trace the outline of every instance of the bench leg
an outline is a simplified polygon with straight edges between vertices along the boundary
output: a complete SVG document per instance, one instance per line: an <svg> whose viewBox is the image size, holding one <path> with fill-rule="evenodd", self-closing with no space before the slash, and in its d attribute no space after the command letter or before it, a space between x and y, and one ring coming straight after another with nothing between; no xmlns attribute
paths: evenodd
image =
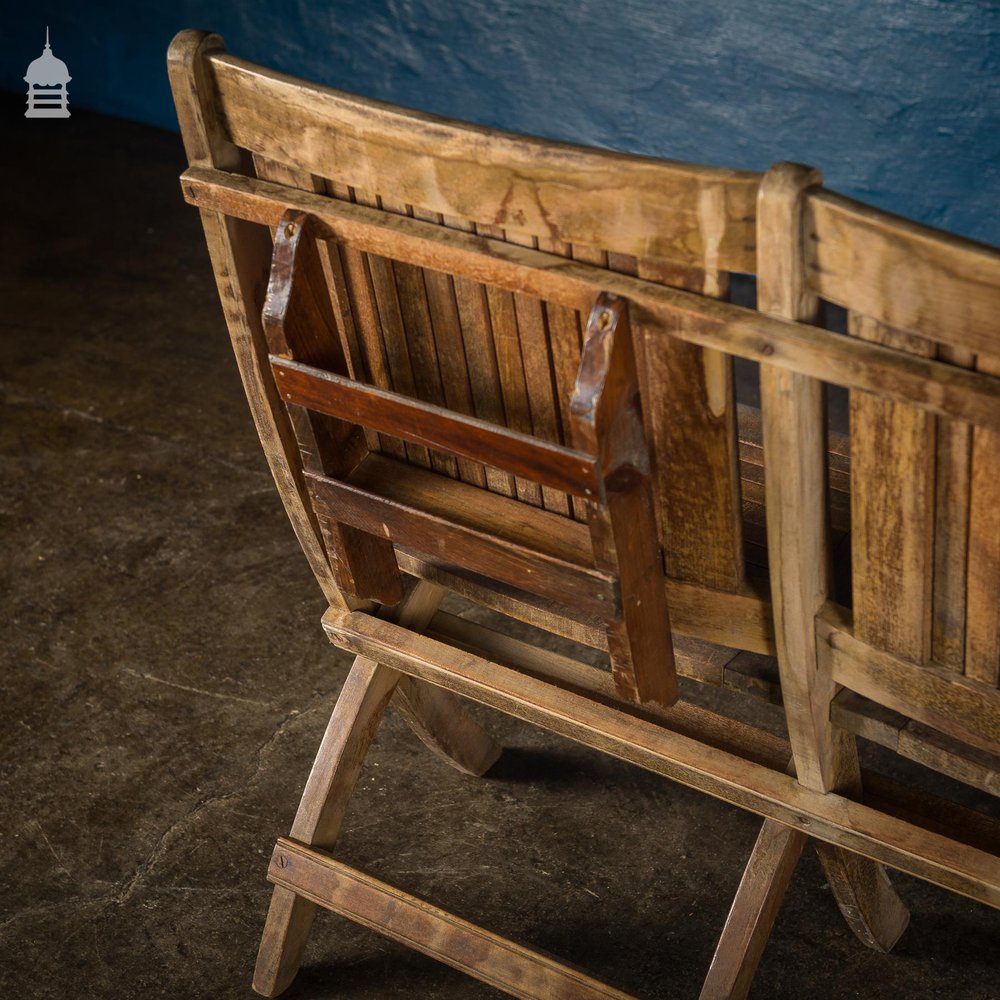
<svg viewBox="0 0 1000 1000"><path fill-rule="evenodd" d="M330 719L292 826L292 835L301 842L329 848L333 846L339 833L348 802L358 779L362 765L398 681L399 673L360 656L352 667ZM316 909L314 904L281 887L276 887L273 892L258 954L253 981L253 990L267 997L276 996L288 987L297 973Z"/></svg>
<svg viewBox="0 0 1000 1000"><path fill-rule="evenodd" d="M883 866L868 858L816 840L815 846L828 881L842 915L853 932L862 943L876 951L889 952L904 932L909 922L909 911L896 892Z"/></svg>
<svg viewBox="0 0 1000 1000"><path fill-rule="evenodd" d="M419 739L435 754L459 770L474 776L481 776L498 760L502 748L486 731L467 714L462 699L446 690L402 674L392 697L392 705ZM422 631L429 625L446 592L441 586L422 579L398 609L389 611L389 616L406 627Z"/></svg>
<svg viewBox="0 0 1000 1000"><path fill-rule="evenodd" d="M276 886L273 892L257 957L252 985L255 992L266 997L276 997L290 986L299 969L303 953L317 908L315 904L284 887Z"/></svg>
<svg viewBox="0 0 1000 1000"><path fill-rule="evenodd" d="M768 819L763 824L745 869L698 1000L742 1000L746 997L795 867L807 839L805 834Z"/></svg>
<svg viewBox="0 0 1000 1000"><path fill-rule="evenodd" d="M497 757L500 750L482 728L458 710L458 699L427 684L412 683L398 672L361 655L355 659L332 714L311 771L291 829L291 837L304 844L329 849L334 846L365 759L390 699L398 699L404 715L416 731L435 751L466 772L481 775ZM296 975L315 913L315 904L278 885L273 892L257 958L253 982L254 991L269 997L277 996L289 986ZM422 630L436 611L444 592L434 585L420 582L398 611L400 624Z"/></svg>
<svg viewBox="0 0 1000 1000"><path fill-rule="evenodd" d="M404 675L399 682L391 702L392 707L406 722L414 733L432 752L460 771L478 777L486 773L498 759L502 749L492 736L468 715L463 705L463 699L443 689Z"/></svg>

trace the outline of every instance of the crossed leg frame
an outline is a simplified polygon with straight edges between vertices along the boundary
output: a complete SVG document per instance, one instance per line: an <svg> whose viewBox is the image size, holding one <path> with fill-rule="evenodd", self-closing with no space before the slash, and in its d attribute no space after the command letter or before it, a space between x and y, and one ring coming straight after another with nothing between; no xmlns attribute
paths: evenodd
<svg viewBox="0 0 1000 1000"><path fill-rule="evenodd" d="M351 796L382 717L391 702L426 745L460 771L477 776L485 774L500 755L500 745L461 709L460 698L360 654L355 660L334 709L309 776L289 837L277 841L267 876L274 886L255 969L252 988L268 998L287 990L298 970L318 905L328 908L520 998L538 997L631 1000L628 995L551 958L500 937L338 862L329 855L337 840ZM771 819L766 819L751 853L700 994L700 1000L746 997L807 835ZM816 841L837 903L855 934L869 947L888 951L905 928L908 915L879 865L851 852ZM445 594L439 586L421 581L398 610L396 623L417 632L426 628Z"/></svg>

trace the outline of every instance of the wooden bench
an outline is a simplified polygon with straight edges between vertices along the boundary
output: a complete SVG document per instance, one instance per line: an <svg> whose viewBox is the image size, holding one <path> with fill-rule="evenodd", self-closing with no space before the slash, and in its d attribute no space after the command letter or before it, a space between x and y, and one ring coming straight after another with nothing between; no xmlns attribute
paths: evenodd
<svg viewBox="0 0 1000 1000"><path fill-rule="evenodd" d="M294 80L228 55L218 36L182 31L167 60L189 165L181 180L185 198L200 210L238 365L265 453L301 546L330 605L322 623L333 643L357 654L314 764L288 839L277 841L268 875L274 885L253 986L276 996L294 979L317 905L343 914L519 997L621 997L622 993L351 868L331 855L369 745L390 702L432 751L470 774L484 774L501 751L460 706L464 697L496 708L762 815L765 819L701 996L744 997L801 849L812 838L843 916L867 945L890 949L909 917L882 868L886 864L994 906L1000 905L1000 838L995 820L861 770L854 735L892 730L879 704L898 714L896 749L911 722L950 742L949 768L977 756L982 777L998 749L998 455L1000 254L887 216L823 190L816 171L783 163L762 175L589 150L450 122ZM676 676L763 692L784 705L789 741L677 698ZM606 671L439 609L445 591L609 655ZM830 446L822 401L826 382L850 392L850 434ZM737 406L733 357L760 365L760 410ZM730 274L757 275L757 310L729 303ZM831 591L830 522L837 545L851 545L850 570ZM848 334L819 326L821 301L847 310ZM776 685L745 669L746 659L777 656Z"/></svg>

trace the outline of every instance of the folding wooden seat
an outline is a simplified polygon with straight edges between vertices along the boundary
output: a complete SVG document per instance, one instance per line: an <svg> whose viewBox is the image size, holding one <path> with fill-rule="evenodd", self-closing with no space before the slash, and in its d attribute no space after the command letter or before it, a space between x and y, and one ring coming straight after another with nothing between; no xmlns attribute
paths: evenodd
<svg viewBox="0 0 1000 1000"><path fill-rule="evenodd" d="M827 466L821 379L855 393L850 445L861 453L887 419L938 420L939 436L976 424L970 479L987 476L1000 416L1000 382L986 371L872 342L867 319L845 336L810 325L817 295L885 324L934 336L946 305L884 306L869 292L883 266L913 281L940 263L976 267L977 312L946 327L979 329L1000 289L997 255L953 241L936 257L925 232L911 228L904 250L864 255L861 240L837 242L845 217L872 218L817 189L816 174L781 165L766 175L670 163L518 137L421 115L293 80L228 55L217 36L182 31L169 50L170 77L190 165L181 180L185 197L200 210L238 363L263 446L296 534L330 605L322 623L333 642L357 655L327 729L290 834L276 844L268 875L275 885L253 984L265 996L280 993L294 978L317 905L339 912L519 997L624 997L569 966L505 940L346 865L331 855L368 747L390 701L430 749L472 775L485 773L500 749L461 708L461 698L482 702L755 812L766 818L702 996L744 996L799 851L813 837L842 913L867 944L890 948L907 921L882 867L884 863L996 906L1000 901L996 827L986 817L862 771L844 719L868 719L857 705L841 704L840 684L892 707L995 752L996 687L909 660L858 618L872 571L858 547L858 522L874 540L899 536L885 517L884 491L902 465L864 466L851 483L856 618L827 600ZM736 677L739 655L777 653L790 742L677 698L676 675L719 686ZM607 671L439 609L447 590L516 620L609 654ZM762 441L740 433L731 356L761 363ZM759 274L761 313L726 302L730 273ZM961 530L942 513L949 540Z"/></svg>

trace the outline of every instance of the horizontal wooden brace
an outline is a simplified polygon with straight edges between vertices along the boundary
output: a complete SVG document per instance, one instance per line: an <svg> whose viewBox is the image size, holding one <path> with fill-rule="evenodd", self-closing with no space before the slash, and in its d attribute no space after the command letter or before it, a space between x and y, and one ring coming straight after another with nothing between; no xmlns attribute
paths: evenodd
<svg viewBox="0 0 1000 1000"><path fill-rule="evenodd" d="M1000 690L970 679L935 664L916 664L870 646L856 638L841 609L828 603L816 620L816 633L820 667L828 671L836 683L944 733L954 736L995 755L1000 749Z"/></svg>
<svg viewBox="0 0 1000 1000"><path fill-rule="evenodd" d="M880 745L908 759L996 796L1000 796L1000 753L986 751L908 718L902 714L878 704L844 687L831 704L831 721L837 726Z"/></svg>
<svg viewBox="0 0 1000 1000"><path fill-rule="evenodd" d="M322 622L333 643L570 738L835 845L866 856L995 907L1000 907L1000 857L840 795L813 791L788 774L711 747L656 724L632 717L579 695L361 613L345 613L330 608Z"/></svg>
<svg viewBox="0 0 1000 1000"><path fill-rule="evenodd" d="M438 557L448 555L473 570L522 587L573 610L612 622L621 608L617 583L594 567L585 525L458 481L372 453L362 461L345 482L306 472L306 481L318 515Z"/></svg>
<svg viewBox="0 0 1000 1000"><path fill-rule="evenodd" d="M665 584L672 630L680 634L723 645L769 655L775 652L772 614L766 595L747 586L735 594L667 578ZM603 625L595 618L588 623L581 615L568 616L563 609L514 587L466 571L452 564L446 557L433 558L404 549L396 551L400 568L408 573L437 583L491 609L596 649L607 650L607 638Z"/></svg>
<svg viewBox="0 0 1000 1000"><path fill-rule="evenodd" d="M629 995L604 984L571 967L486 930L298 842L281 837L273 850L268 875L270 881L337 913L507 993L525 1000L630 1000Z"/></svg>
<svg viewBox="0 0 1000 1000"><path fill-rule="evenodd" d="M835 384L871 392L970 423L1000 429L1000 379L804 324L776 319L748 309L559 256L304 191L214 169L191 166L180 178L186 200L199 207L274 228L288 208L297 208L316 216L318 238L331 239L349 247L531 295L587 313L597 293L604 291L629 299L635 327L658 327L681 340L794 371Z"/></svg>
<svg viewBox="0 0 1000 1000"><path fill-rule="evenodd" d="M591 698L635 717L664 722L670 729L729 752L746 754L751 759L778 770L785 770L792 756L787 741L750 725L682 700L669 707L642 705L624 699L617 693L610 672L584 663L541 646L520 640L471 620L438 611L425 632L430 636L466 650L478 656L528 674L538 679ZM675 650L678 673L697 677L699 657L686 655L683 638Z"/></svg>
<svg viewBox="0 0 1000 1000"><path fill-rule="evenodd" d="M324 370L272 355L271 362L279 394L286 401L433 449L482 463L561 491L592 500L601 498L603 491L596 460L592 456L429 403L360 383Z"/></svg>

